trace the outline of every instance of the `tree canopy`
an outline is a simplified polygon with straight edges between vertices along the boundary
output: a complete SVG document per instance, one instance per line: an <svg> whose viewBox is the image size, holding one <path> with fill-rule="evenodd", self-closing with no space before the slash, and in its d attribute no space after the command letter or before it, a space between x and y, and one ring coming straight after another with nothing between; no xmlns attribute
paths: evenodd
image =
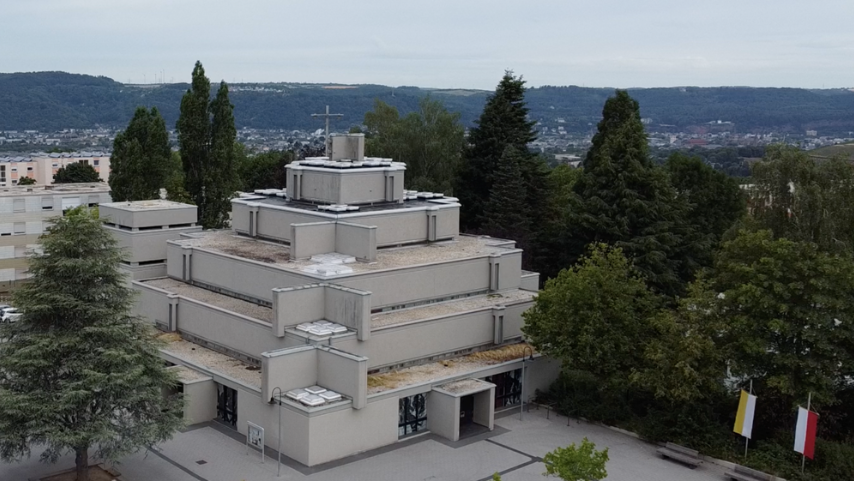
<svg viewBox="0 0 854 481"><path fill-rule="evenodd" d="M88 183L101 181L99 174L92 166L87 163L81 162L74 162L59 168L54 175L54 183L62 184L63 183Z"/></svg>
<svg viewBox="0 0 854 481"><path fill-rule="evenodd" d="M753 181L749 191L751 206L754 212L753 217L761 226L772 230L775 236L797 241L814 242L826 251L854 253L854 232L851 228L854 223L854 165L849 161L839 158L817 161L795 148L783 146L773 146L767 149L765 158L753 165Z"/></svg>
<svg viewBox="0 0 854 481"><path fill-rule="evenodd" d="M125 130L117 134L114 140L110 165L111 169L109 181L113 201L130 201L156 199L160 197L160 189L165 187L170 173L171 161L171 151L165 123L156 106L150 110L143 107L139 107Z"/></svg>
<svg viewBox="0 0 854 481"><path fill-rule="evenodd" d="M644 342L654 337L655 331L651 321L658 313L661 301L648 287L619 248L610 248L603 244L592 244L586 257L573 267L561 271L556 278L548 280L545 287L539 294L534 305L523 314L525 321L523 332L538 352L562 361L565 369L582 370L593 374L606 384L627 382L634 369L643 364Z"/></svg>
<svg viewBox="0 0 854 481"><path fill-rule="evenodd" d="M176 125L184 173L185 190L198 208L199 220L204 229L222 228L228 225L231 199L237 187L234 173L236 133L232 108L226 83L222 81L214 99L210 100L210 81L205 75L202 63L197 61L193 71L191 88L187 91L181 101L181 114Z"/></svg>
<svg viewBox="0 0 854 481"><path fill-rule="evenodd" d="M0 408L0 455L6 462L27 456L34 446L46 446L42 461L54 462L68 450L76 453L77 481L87 481L90 454L102 459L114 460L167 439L182 425L182 399L173 395L163 396L178 383L175 375L165 368L149 325L129 313L135 298L119 268L122 254L114 239L92 212L81 207L51 220L52 224L40 239L43 252L32 257L28 268L33 277L15 293L13 302L23 314L19 322L0 324Z"/></svg>
<svg viewBox="0 0 854 481"><path fill-rule="evenodd" d="M484 211L494 184L494 174L501 157L508 146L513 146L519 151L529 156L527 145L537 138L533 128L535 122L528 119L528 109L525 103L525 81L520 77L515 77L511 71L507 71L494 92L487 100L482 113L469 132L468 143L463 155L463 159L455 190L461 202L461 229L475 232L482 227Z"/></svg>
<svg viewBox="0 0 854 481"><path fill-rule="evenodd" d="M443 192L449 195L453 193L453 181L460 162L462 148L464 141L464 129L460 122L459 114L449 112L440 101L425 96L418 103L417 109L403 117L399 116L397 109L379 100L375 101L374 110L365 114L364 122L367 129L366 154L371 156L388 157L407 164L405 180L407 188L423 191Z"/></svg>
<svg viewBox="0 0 854 481"><path fill-rule="evenodd" d="M564 448L559 447L543 456L543 462L547 468L544 476L557 477L564 481L597 481L607 478L606 464L609 460L608 449L596 450L595 445L585 437L579 447L574 443Z"/></svg>
<svg viewBox="0 0 854 481"><path fill-rule="evenodd" d="M691 236L685 218L687 204L678 197L665 171L653 165L648 152L647 137L641 122L638 103L625 92L619 90L605 104L602 117L585 160L583 172L574 187L576 198L570 217L572 232L566 241L566 251L572 263L582 255L587 244L594 242L604 242L621 248L637 269L657 291L669 295L678 295L692 278L696 253L710 247L700 238Z"/></svg>

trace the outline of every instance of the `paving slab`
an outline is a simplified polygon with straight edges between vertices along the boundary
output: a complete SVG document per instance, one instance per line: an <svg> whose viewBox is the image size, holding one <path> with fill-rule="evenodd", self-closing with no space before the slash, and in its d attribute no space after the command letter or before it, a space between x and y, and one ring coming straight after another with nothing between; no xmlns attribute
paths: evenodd
<svg viewBox="0 0 854 481"><path fill-rule="evenodd" d="M121 481L387 481L487 481L494 472L500 472L504 481L543 480L544 467L540 458L556 447L577 443L586 437L601 447L609 447L608 481L721 481L724 469L707 463L693 470L656 455L656 446L602 426L572 420L568 426L566 417L557 417L552 413L548 420L544 411L531 411L521 422L516 414L496 419L498 429L487 436L479 436L465 442L450 443L429 434L397 445L316 467L297 470L283 464L278 478L276 459L268 456L262 465L258 451L247 455L244 443L209 425L180 433L153 452L141 452L125 458L117 467L122 474ZM42 476L73 467L73 456L63 456L55 466L38 463L39 448L30 459L15 464L0 464L0 481L26 481L28 477Z"/></svg>
<svg viewBox="0 0 854 481"><path fill-rule="evenodd" d="M605 427L585 422L570 421L568 426L566 417L557 417L552 414L548 420L544 412L533 411L525 414L524 421L519 421L518 415L497 419L496 423L509 431L490 440L524 452L533 456L542 457L548 452L559 446L566 446L573 443L579 444L585 437L596 444L597 448L608 447L610 460L606 466L609 481L720 481L723 476L723 468L707 463L695 469L691 469L685 466L663 458L656 453L657 446Z"/></svg>

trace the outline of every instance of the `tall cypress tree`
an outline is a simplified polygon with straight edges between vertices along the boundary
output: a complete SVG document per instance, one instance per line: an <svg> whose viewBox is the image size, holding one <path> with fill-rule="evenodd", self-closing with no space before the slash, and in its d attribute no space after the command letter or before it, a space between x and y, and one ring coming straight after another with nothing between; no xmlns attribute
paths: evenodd
<svg viewBox="0 0 854 481"><path fill-rule="evenodd" d="M191 88L184 95L181 102L181 111L177 124L178 136L184 175L185 189L198 208L198 217L203 228L221 228L227 226L230 209L229 200L233 194L236 180L234 174L234 146L236 138L236 130L234 126L233 107L228 98L228 89L225 81L221 83L215 99L210 100L210 81L205 75L202 63L197 61L193 71Z"/></svg>
<svg viewBox="0 0 854 481"><path fill-rule="evenodd" d="M204 176L205 186L206 208L201 223L208 228L222 228L228 225L229 214L231 209L230 200L235 190L235 159L236 129L234 124L233 107L229 99L227 85L222 81L216 95L210 106L210 112L212 121L209 164Z"/></svg>
<svg viewBox="0 0 854 481"><path fill-rule="evenodd" d="M469 131L468 144L464 151L463 161L454 191L461 201L461 227L468 231L476 231L482 227L484 211L493 188L495 172L501 157L507 147L512 145L525 155L531 156L527 149L527 144L537 139L533 127L535 123L527 119L528 110L524 102L525 84L521 77L514 77L512 71L507 71L497 87L495 93L488 98L482 114L474 127Z"/></svg>
<svg viewBox="0 0 854 481"><path fill-rule="evenodd" d="M571 233L565 248L568 263L572 264L583 255L587 244L594 242L602 242L620 247L636 268L658 292L670 295L678 294L689 279L680 279L684 264L691 263L690 250L683 245L686 235L683 216L686 205L677 196L665 172L652 164L648 151L647 137L641 122L638 103L624 91L618 90L615 95L606 101L601 120L584 163L583 173L574 187L577 205L570 214Z"/></svg>
<svg viewBox="0 0 854 481"><path fill-rule="evenodd" d="M114 140L109 182L111 190L111 196L114 201L133 201L159 198L161 188L165 187L169 173L171 153L165 122L156 107L149 111L143 107L138 107L126 130L118 134Z"/></svg>
<svg viewBox="0 0 854 481"><path fill-rule="evenodd" d="M180 115L176 125L184 175L185 189L198 208L198 219L203 220L206 207L204 192L204 179L210 147L210 122L208 113L210 94L210 81L206 76L201 62L197 61L193 70L191 87L182 97L180 109Z"/></svg>

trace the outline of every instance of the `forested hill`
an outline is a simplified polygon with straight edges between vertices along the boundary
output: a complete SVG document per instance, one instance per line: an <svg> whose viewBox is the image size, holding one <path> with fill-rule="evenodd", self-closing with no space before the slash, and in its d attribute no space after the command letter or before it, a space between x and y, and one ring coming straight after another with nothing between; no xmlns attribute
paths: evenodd
<svg viewBox="0 0 854 481"><path fill-rule="evenodd" d="M742 87L696 88L675 88L631 89L631 95L640 102L642 115L651 119L653 125L670 124L682 129L716 120L732 121L740 132L769 130L799 132L815 128L823 134L854 131L854 93L847 90L813 90L782 88L748 88ZM34 129L47 131L65 128L125 127L137 105L158 106L171 129L177 119L181 97L189 84L147 85L125 85L108 78L55 72L0 74L0 130ZM322 121L310 118L310 114L322 112L328 103L334 112L345 114L344 120L335 125L339 129L358 124L377 98L395 106L404 113L414 109L420 97L428 94L443 101L450 110L460 112L464 123L469 126L477 117L489 92L476 90L441 90L373 85L267 84L231 84L237 126L267 129L312 129L322 127ZM613 93L613 89L572 87L536 87L526 94L532 117L550 124L561 117L568 132L584 132L592 130L599 119L605 99Z"/></svg>

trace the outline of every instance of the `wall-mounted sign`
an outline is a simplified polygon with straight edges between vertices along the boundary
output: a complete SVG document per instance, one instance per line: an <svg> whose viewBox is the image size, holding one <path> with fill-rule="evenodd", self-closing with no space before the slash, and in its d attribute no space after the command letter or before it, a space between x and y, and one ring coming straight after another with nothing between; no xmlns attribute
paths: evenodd
<svg viewBox="0 0 854 481"><path fill-rule="evenodd" d="M250 446L256 449L260 450L262 464L264 461L264 428L248 421L247 438L246 437L247 448L247 456L249 453Z"/></svg>

